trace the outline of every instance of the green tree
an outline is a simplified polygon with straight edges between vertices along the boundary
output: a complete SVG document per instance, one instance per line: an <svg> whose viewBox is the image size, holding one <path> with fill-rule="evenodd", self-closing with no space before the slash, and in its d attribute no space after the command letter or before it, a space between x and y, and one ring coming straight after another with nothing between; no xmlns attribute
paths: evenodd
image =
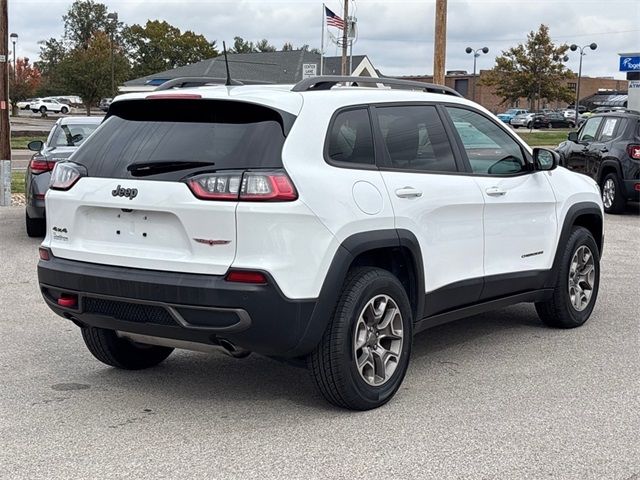
<svg viewBox="0 0 640 480"><path fill-rule="evenodd" d="M277 51L276 47L270 44L269 43L267 39L263 39L255 43L255 49L259 52L273 52Z"/></svg>
<svg viewBox="0 0 640 480"><path fill-rule="evenodd" d="M54 38L50 38L49 40L39 41L40 50L39 61L34 63L35 67L41 72L41 80L39 88L37 90L36 95L41 96L46 96L63 93L64 87L60 85L60 80L57 71L57 67L64 58L67 52L63 42Z"/></svg>
<svg viewBox="0 0 640 480"><path fill-rule="evenodd" d="M98 102L102 97L111 96L111 42L109 36L106 32L96 32L86 45L81 45L69 51L57 67L56 71L60 78L60 82L69 91L82 97L86 110L86 114L90 116L90 108ZM114 77L117 84L127 77L129 69L129 63L121 48L116 47L114 53Z"/></svg>
<svg viewBox="0 0 640 480"><path fill-rule="evenodd" d="M287 42L283 45L282 50L283 51L293 51L294 49L293 44L289 42Z"/></svg>
<svg viewBox="0 0 640 480"><path fill-rule="evenodd" d="M178 28L171 25L165 21L149 21L143 26L135 24L123 29L122 35L132 66L132 77L135 78L149 75L217 56L217 52L215 42L210 42L203 36L190 31L181 32Z"/></svg>
<svg viewBox="0 0 640 480"><path fill-rule="evenodd" d="M68 11L63 17L64 25L64 38L72 49L79 46L87 47L90 41L96 32L109 32L113 27L114 21L107 18L108 12L108 7L104 4L95 2L94 0L76 0L71 6Z"/></svg>
<svg viewBox="0 0 640 480"><path fill-rule="evenodd" d="M30 65L28 58L16 58L15 76L13 69L13 64L9 63L9 86L10 98L12 106L12 114L17 116L17 102L33 97L40 86L41 80L41 74L37 67Z"/></svg>
<svg viewBox="0 0 640 480"><path fill-rule="evenodd" d="M571 101L573 93L566 85L565 80L574 77L573 73L561 62L568 48L566 44L557 46L552 42L547 25L541 25L537 31L532 31L528 34L526 43L518 45L509 49L496 58L496 65L482 81L482 85L495 86L497 94L503 99L503 103L514 103L521 98L528 98L532 110L536 100L545 99L549 101Z"/></svg>
<svg viewBox="0 0 640 480"><path fill-rule="evenodd" d="M228 53L252 53L256 51L256 49L253 43L254 42L246 41L241 37L237 36L234 39L234 43L232 48Z"/></svg>

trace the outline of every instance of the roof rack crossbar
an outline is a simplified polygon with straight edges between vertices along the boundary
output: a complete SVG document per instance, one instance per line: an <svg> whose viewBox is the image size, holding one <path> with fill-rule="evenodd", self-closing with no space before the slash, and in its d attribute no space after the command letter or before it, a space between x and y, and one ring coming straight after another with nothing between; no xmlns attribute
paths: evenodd
<svg viewBox="0 0 640 480"><path fill-rule="evenodd" d="M168 90L174 88L181 88L198 87L208 85L225 85L227 81L227 78L204 77L182 77L169 80L156 87L154 91ZM240 82L234 80L234 86L247 85L267 85L272 83L266 82L247 80Z"/></svg>
<svg viewBox="0 0 640 480"><path fill-rule="evenodd" d="M296 84L291 90L295 92L300 92L322 90L328 90L340 83L346 83L358 85L363 84L380 84L392 87L403 87L409 89L417 89L431 93L436 93L455 96L462 97L460 93L450 87L417 81L389 78L364 77L342 76L318 76L310 78L304 79Z"/></svg>

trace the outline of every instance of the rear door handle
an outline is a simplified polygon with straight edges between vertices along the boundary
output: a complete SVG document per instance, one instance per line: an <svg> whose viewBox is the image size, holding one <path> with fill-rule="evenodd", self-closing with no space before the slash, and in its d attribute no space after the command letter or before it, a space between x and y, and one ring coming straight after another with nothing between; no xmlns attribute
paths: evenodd
<svg viewBox="0 0 640 480"><path fill-rule="evenodd" d="M495 186L493 187L487 188L485 191L487 195L497 197L506 195L506 191L501 189L500 187Z"/></svg>
<svg viewBox="0 0 640 480"><path fill-rule="evenodd" d="M423 193L413 187L407 186L405 186L405 187L397 189L395 192L396 196L400 198L414 198L421 197Z"/></svg>

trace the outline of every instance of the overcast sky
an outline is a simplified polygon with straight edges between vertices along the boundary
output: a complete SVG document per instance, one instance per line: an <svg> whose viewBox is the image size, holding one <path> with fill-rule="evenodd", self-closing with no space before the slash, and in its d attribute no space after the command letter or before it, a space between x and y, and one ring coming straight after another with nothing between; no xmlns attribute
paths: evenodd
<svg viewBox="0 0 640 480"><path fill-rule="evenodd" d="M501 51L525 40L526 33L543 23L549 26L553 40L559 43L598 44L596 52L589 51L584 61L583 74L593 76L611 76L625 78L618 70L618 52L640 51L640 0L449 0L446 70L472 70L473 58L463 52L468 45L474 48L489 47L489 54L478 59L478 68L490 68L495 58ZM143 24L149 19L165 20L183 30L189 29L221 44L224 39L229 45L236 34L252 41L265 38L279 48L287 41L296 45L309 44L312 48L320 45L321 1L313 0L268 1L260 0L104 0L112 12L117 10L120 20L127 24ZM377 68L387 75L406 75L431 74L433 65L434 0L391 1L355 0L359 37L354 47L354 54L367 54ZM52 37L59 37L63 31L62 17L72 2L68 0L9 0L9 30L18 34L17 56L38 59L38 41ZM326 0L326 5L342 16L342 0ZM570 52L569 68L578 71L578 54ZM327 55L334 55L338 52L334 45L327 45Z"/></svg>

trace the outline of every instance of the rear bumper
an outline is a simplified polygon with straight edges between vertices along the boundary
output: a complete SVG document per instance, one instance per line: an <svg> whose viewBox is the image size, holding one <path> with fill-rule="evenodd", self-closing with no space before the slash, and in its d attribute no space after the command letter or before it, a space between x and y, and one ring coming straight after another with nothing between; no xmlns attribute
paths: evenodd
<svg viewBox="0 0 640 480"><path fill-rule="evenodd" d="M46 302L55 313L78 324L135 333L215 345L223 338L245 349L272 356L294 357L307 354L311 345L303 340L309 328L317 302L315 299L303 300L292 300L285 297L271 277L266 285L253 285L227 282L220 276L166 272L93 264L57 258L52 256L50 260L38 262L38 275L41 292ZM77 296L77 306L65 307L58 305L57 300L62 293Z"/></svg>

